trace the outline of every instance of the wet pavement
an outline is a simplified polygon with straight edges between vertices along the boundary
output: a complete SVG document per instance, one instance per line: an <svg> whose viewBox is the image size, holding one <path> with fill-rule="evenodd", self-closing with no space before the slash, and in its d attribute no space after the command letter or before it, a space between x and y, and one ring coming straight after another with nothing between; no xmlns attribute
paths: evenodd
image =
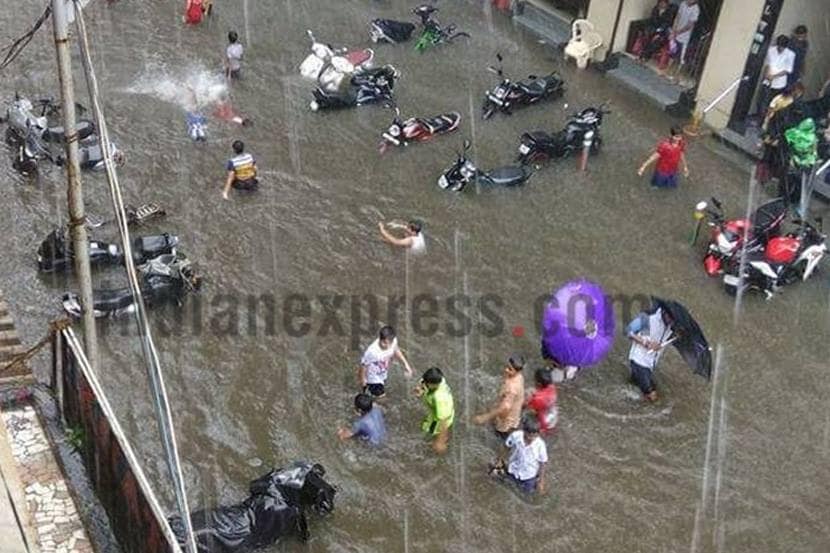
<svg viewBox="0 0 830 553"><path fill-rule="evenodd" d="M439 19L471 32L472 39L415 56L411 44L375 46L377 63L390 62L404 73L395 94L404 115L429 115L456 109L465 117L457 134L379 156L376 146L392 112L375 106L318 115L307 110L311 87L296 71L308 48L305 28L334 44L366 45L371 17L409 18L406 2L347 1L287 0L274 7L252 2L217 2L213 18L195 29L182 26L177 6L127 2L93 4L87 17L111 132L128 157L119 174L129 202L161 202L170 215L145 232L174 231L207 278L201 296L189 298L183 310L154 311L152 318L174 412L192 506L237 501L264 467L301 457L322 462L341 489L333 518L312 523L312 542L305 548L289 540L272 551L732 551L826 551L830 546L826 515L830 507L830 415L827 410L828 269L766 303L758 296L746 297L736 317L733 300L701 268L703 241L689 248L694 203L715 193L731 215L745 212L749 174L713 153L707 142L692 143L688 156L692 174L676 191L654 191L635 170L672 122L637 96L595 72L579 72L529 34L475 0L441 4ZM529 501L490 481L485 470L497 444L487 431L467 423L492 398L504 357L513 350L539 361L534 300L577 275L592 278L616 295L651 294L676 299L690 308L721 355L715 387L692 374L674 351L665 356L658 371L661 400L645 406L626 382L627 341L620 337L606 362L560 389L561 425L550 443L550 495ZM396 321L402 344L417 373L439 364L456 394L458 416L449 454L436 460L418 433L421 410L402 374L393 368L387 410L388 446L378 452L336 442L335 428L350 419L356 360L370 337L351 337L357 328L374 329L368 294L378 301L378 322ZM65 221L65 184L57 169L45 167L39 182L26 184L11 171L10 153L4 149L0 232L5 239L0 283L14 309L21 335L36 340L59 311L58 297L70 283L36 274L36 245L55 223ZM560 128L575 109L609 100L613 113L605 118L603 151L582 174L570 158L540 169L522 189L443 192L434 184L465 136L473 141L473 157L483 169L511 162L522 130ZM102 324L103 381L152 479L166 487L166 473L137 343L112 322ZM193 144L185 133L183 82L190 83L205 102L217 98L225 33L235 27L246 47L245 79L230 91L234 106L255 122L246 128L210 119L207 144ZM520 76L559 67L569 84L565 99L480 121L480 101L496 77L485 70L499 50L509 73ZM0 81L1 97L21 93L58 95L50 33L43 29ZM224 165L233 139L242 138L257 157L263 179L258 195L221 200ZM429 253L409 260L378 240L377 220L423 218ZM106 215L109 204L103 175L84 176L88 211ZM496 315L468 307L469 333L449 297L492 298ZM310 314L285 321L284 299L296 293L309 298ZM37 17L40 8L27 5L0 17L6 30ZM125 278L114 268L95 271L96 285L123 286ZM274 333L268 334L267 297L253 314L247 298L273 295ZM408 310L394 308L396 296L436 298L435 317L427 299ZM113 240L114 229L101 229L94 236ZM290 327L307 321L309 331Z"/></svg>

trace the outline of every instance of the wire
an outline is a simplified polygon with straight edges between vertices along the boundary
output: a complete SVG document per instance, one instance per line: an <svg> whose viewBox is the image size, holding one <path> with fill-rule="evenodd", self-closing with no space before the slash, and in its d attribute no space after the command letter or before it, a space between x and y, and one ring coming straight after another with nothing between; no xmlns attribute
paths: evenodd
<svg viewBox="0 0 830 553"><path fill-rule="evenodd" d="M161 436L181 518L185 522L187 550L191 553L197 553L196 543L193 530L169 402L166 391L158 352L155 347L146 313L146 308L134 264L125 205L122 197L106 123L101 106L97 80L90 55L89 40L79 0L74 0L82 62L91 100L93 112L99 135L99 141L104 157L107 180L111 193L116 219L121 237L130 290L134 299L136 318ZM170 544L173 548L178 548L178 544Z"/></svg>
<svg viewBox="0 0 830 553"><path fill-rule="evenodd" d="M48 4L44 11L34 24L32 28L19 38L14 41L9 45L0 50L0 52L7 52L2 62L0 62L0 72L13 61L31 41L36 33L51 14L51 5Z"/></svg>

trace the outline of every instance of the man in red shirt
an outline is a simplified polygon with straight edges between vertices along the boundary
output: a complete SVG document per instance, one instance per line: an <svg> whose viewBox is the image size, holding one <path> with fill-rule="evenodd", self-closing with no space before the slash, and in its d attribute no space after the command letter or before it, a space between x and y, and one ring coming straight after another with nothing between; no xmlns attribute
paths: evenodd
<svg viewBox="0 0 830 553"><path fill-rule="evenodd" d="M535 413L542 435L547 434L555 428L558 418L557 391L552 378L552 371L547 368L540 368L536 370L534 377L536 389L525 404L526 408Z"/></svg>
<svg viewBox="0 0 830 553"><path fill-rule="evenodd" d="M656 161L656 166L651 182L653 186L660 188L673 188L677 186L677 174L679 166L682 162L685 177L688 177L689 173L684 153L685 145L682 135L676 128L670 130L671 135L669 139L661 141L657 146L656 150L641 166L638 171L638 175L642 176L647 168Z"/></svg>

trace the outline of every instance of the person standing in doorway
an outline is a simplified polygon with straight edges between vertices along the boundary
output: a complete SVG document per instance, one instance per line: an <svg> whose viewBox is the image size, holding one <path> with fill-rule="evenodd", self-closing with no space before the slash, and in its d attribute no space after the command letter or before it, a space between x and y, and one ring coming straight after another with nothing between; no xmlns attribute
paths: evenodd
<svg viewBox="0 0 830 553"><path fill-rule="evenodd" d="M442 455L447 451L451 428L454 421L454 402L451 390L445 379L441 370L436 367L432 367L423 374L421 381L415 391L415 395L422 400L427 409L427 415L421 426L423 432L432 439L432 448L435 453Z"/></svg>
<svg viewBox="0 0 830 553"><path fill-rule="evenodd" d="M680 165L682 164L685 178L689 176L689 172L685 157L685 144L681 132L675 128L671 128L669 138L660 142L655 151L641 166L638 171L638 176L643 176L647 168L656 162L655 170L651 179L652 186L659 188L675 188L677 184L677 173Z"/></svg>
<svg viewBox="0 0 830 553"><path fill-rule="evenodd" d="M388 370L392 360L396 358L403 364L407 377L412 377L412 369L407 359L399 348L394 328L390 326L385 326L380 329L378 338L369 345L362 356L358 371L358 378L361 390L377 399L385 397L385 383L388 377Z"/></svg>
<svg viewBox="0 0 830 553"><path fill-rule="evenodd" d="M781 35L776 38L776 44L768 49L762 73L763 77L762 85L758 95L758 101L757 110L759 121L763 121L772 98L782 93L787 86L789 76L794 72L796 55L789 47L789 37Z"/></svg>
<svg viewBox="0 0 830 553"><path fill-rule="evenodd" d="M226 49L225 70L227 80L238 80L241 75L241 64L244 50L242 45L238 40L238 34L234 31L228 32L228 40L229 44Z"/></svg>
<svg viewBox="0 0 830 553"><path fill-rule="evenodd" d="M686 56L689 44L691 40L694 28L700 16L700 8L697 0L683 0L678 7L673 26L669 39L670 41L675 40L679 49L679 62L678 69L686 63Z"/></svg>
<svg viewBox="0 0 830 553"><path fill-rule="evenodd" d="M226 168L228 172L222 195L227 201L229 192L232 187L237 190L254 191L258 188L257 171L255 158L249 153L245 152L244 142L237 140L232 143L234 155L227 163Z"/></svg>
<svg viewBox="0 0 830 553"><path fill-rule="evenodd" d="M473 420L475 424L481 424L492 423L495 433L504 441L511 433L518 428L520 422L522 406L524 401L524 380L522 372L525 362L524 358L520 355L511 355L503 369L503 377L499 392L494 406L484 413L475 416Z"/></svg>
<svg viewBox="0 0 830 553"><path fill-rule="evenodd" d="M808 28L804 25L798 25L794 30L793 34L790 39L789 47L795 54L794 68L788 79L788 85L792 85L802 80L805 71L806 63L806 58L809 46L808 37Z"/></svg>

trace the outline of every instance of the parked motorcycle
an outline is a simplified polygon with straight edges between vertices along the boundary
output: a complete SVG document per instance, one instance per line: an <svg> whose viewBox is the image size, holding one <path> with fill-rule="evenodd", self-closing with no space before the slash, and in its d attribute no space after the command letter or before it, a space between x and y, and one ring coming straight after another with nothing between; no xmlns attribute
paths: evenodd
<svg viewBox="0 0 830 553"><path fill-rule="evenodd" d="M518 161L522 164L528 164L553 158L561 158L573 152L578 152L583 150L587 147L591 154L597 154L601 148L602 140L600 133L603 117L610 112L601 106L587 108L573 115L562 130L552 135L544 131L534 131L523 134L518 149Z"/></svg>
<svg viewBox="0 0 830 553"><path fill-rule="evenodd" d="M38 249L37 254L38 267L40 271L45 272L63 271L71 268L74 257L71 241L67 239L65 228L59 228L54 230L43 240ZM161 235L143 236L134 239L132 246L133 261L137 265L144 263L151 259L161 255L175 253L175 249L179 242L177 237L165 233ZM119 245L93 240L89 240L89 255L91 265L121 264L124 260L124 252Z"/></svg>
<svg viewBox="0 0 830 553"><path fill-rule="evenodd" d="M16 155L13 164L14 168L26 174L30 174L36 171L38 160L46 159L62 167L66 162L63 146L57 147L56 143L45 141L34 129L30 129L24 137L18 137L15 133L7 134L7 138L11 140L10 144L16 147ZM103 151L96 135L92 135L79 142L79 165L82 170L89 170L96 171L103 170L105 166ZM125 157L115 144L111 144L113 159L118 165L123 164Z"/></svg>
<svg viewBox="0 0 830 553"><path fill-rule="evenodd" d="M354 75L348 87L337 91L328 91L318 86L313 92L314 99L310 102L309 106L312 111L316 111L324 109L338 109L378 103L391 102L395 80L400 76L398 72L392 65L386 65L382 67L370 69L365 71L359 75Z"/></svg>
<svg viewBox="0 0 830 553"><path fill-rule="evenodd" d="M202 279L196 272L187 258L178 252L155 257L139 267L141 293L147 306L151 307L167 303L174 303L181 305L186 295L191 292L198 292L201 286ZM96 318L121 316L136 311L135 299L129 287L117 289L93 291L93 313ZM83 315L79 297L73 293L66 293L62 299L63 308L72 317L79 318Z"/></svg>
<svg viewBox="0 0 830 553"><path fill-rule="evenodd" d="M443 189L458 192L462 191L467 184L474 181L484 185L507 187L513 187L521 185L529 179L533 171L527 166L522 165L516 166L505 166L486 171L481 171L465 156L470 147L469 141L465 141L461 152L457 152L457 160L438 178L438 186Z"/></svg>
<svg viewBox="0 0 830 553"><path fill-rule="evenodd" d="M399 21L388 19L382 19L378 18L370 21L370 37L373 42L386 42L395 44L409 40L416 26L412 23Z"/></svg>
<svg viewBox="0 0 830 553"><path fill-rule="evenodd" d="M327 92L336 92L340 87L344 80L357 73L370 68L375 54L372 49L349 50L345 48L335 49L330 46L316 40L312 32L308 29L307 33L312 43L311 52L300 66L300 72L303 77L317 81L319 86Z"/></svg>
<svg viewBox="0 0 830 553"><path fill-rule="evenodd" d="M555 71L541 78L531 74L526 81L513 82L504 72L502 65L503 57L498 53L499 67L489 66L488 70L498 75L503 80L495 87L486 93L482 110L484 119L488 119L497 111L502 111L509 114L514 106L529 105L548 98L555 99L559 98L564 94L565 88L564 80Z"/></svg>
<svg viewBox="0 0 830 553"><path fill-rule="evenodd" d="M437 20L432 18L433 14L437 12L439 8L429 5L421 5L413 9L413 13L421 18L422 30L421 34L415 45L415 51L422 52L438 44L451 42L460 37L470 37L469 33L456 31L457 26L454 24L450 24L445 27L441 27Z"/></svg>
<svg viewBox="0 0 830 553"><path fill-rule="evenodd" d="M380 149L381 153L385 152L389 145L400 146L405 146L412 142L421 142L426 141L437 135L445 134L456 130L461 120L461 115L457 112L450 112L429 118L422 118L414 117L405 120L401 120L399 108L395 107L395 117L387 131L382 134L383 140Z"/></svg>
<svg viewBox="0 0 830 553"><path fill-rule="evenodd" d="M704 201L698 203L695 210L695 218L698 222L698 227L695 232L695 240L699 231L700 224L705 220L707 225L712 229L710 240L703 261L704 269L708 276L716 276L726 271L732 271L734 266L738 261L742 251L752 252L763 249L772 237L777 236L788 213L787 203L784 198L777 198L760 205L749 219L743 218L726 220L724 215L721 202L713 197L710 205ZM744 249L744 240L745 235L748 240Z"/></svg>
<svg viewBox="0 0 830 553"><path fill-rule="evenodd" d="M723 283L727 293L734 295L740 291L757 290L763 292L768 300L784 286L800 280L805 281L811 276L827 252L826 237L821 230L821 220L817 227L806 221L796 221L800 226L799 231L771 238L763 249L756 251L748 257L741 273L740 264L736 263L732 266L732 270L724 273Z"/></svg>
<svg viewBox="0 0 830 553"><path fill-rule="evenodd" d="M65 137L65 132L62 126L49 126L49 117L59 113L59 107L52 99L46 98L38 100L34 103L27 99L15 94L15 99L7 105L5 120L8 124L7 133L7 142L20 142L30 131L44 142L57 143L63 144ZM83 140L95 133L95 127L93 121L82 119L75 124L79 140ZM17 135L10 138L10 134Z"/></svg>

